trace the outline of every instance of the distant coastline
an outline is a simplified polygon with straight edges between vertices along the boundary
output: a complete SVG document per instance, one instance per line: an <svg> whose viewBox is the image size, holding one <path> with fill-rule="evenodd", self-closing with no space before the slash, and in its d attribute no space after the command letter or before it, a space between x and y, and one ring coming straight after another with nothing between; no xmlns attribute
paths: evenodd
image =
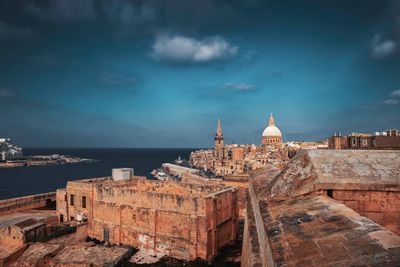
<svg viewBox="0 0 400 267"><path fill-rule="evenodd" d="M51 155L38 155L26 157L21 159L13 160L2 162L0 162L0 168L10 168L27 167L38 166L59 165L73 164L82 163L88 163L96 161L92 159L79 158L79 157L65 155L53 154Z"/></svg>

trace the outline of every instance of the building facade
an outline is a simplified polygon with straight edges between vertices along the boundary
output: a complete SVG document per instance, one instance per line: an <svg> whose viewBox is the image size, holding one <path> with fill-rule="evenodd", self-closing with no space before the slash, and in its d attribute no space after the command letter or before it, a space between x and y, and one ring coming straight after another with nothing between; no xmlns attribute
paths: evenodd
<svg viewBox="0 0 400 267"><path fill-rule="evenodd" d="M75 181L70 181L65 189L57 189L57 214L60 221L78 221L83 219L88 221L88 236L112 244L124 244L147 250L150 254L160 253L180 259L191 260L198 258L210 261L216 254L219 249L237 238L237 222L239 210L237 203L237 188L218 185L199 185L169 182L151 181L136 176L131 179L116 181L110 177Z"/></svg>
<svg viewBox="0 0 400 267"><path fill-rule="evenodd" d="M21 159L23 156L22 149L23 148L19 147L11 142L11 139L7 138L0 138L0 161L5 161Z"/></svg>
<svg viewBox="0 0 400 267"><path fill-rule="evenodd" d="M261 139L261 146L257 146L253 144L247 144L243 145L237 144L224 144L224 140L221 128L221 121L218 119L217 131L214 140L214 149L202 150L195 151L191 153L190 160L191 165L194 167L211 172L218 176L237 175L247 175L252 171L257 170L271 164L285 164L288 160L288 147L282 144L282 133L275 125L274 118L271 113L269 120L269 126L263 131Z"/></svg>
<svg viewBox="0 0 400 267"><path fill-rule="evenodd" d="M396 130L387 130L389 131L379 133L379 132L372 134L365 134L353 133L349 135L345 135L343 136L339 133L334 133L328 140L328 148L337 150L346 149L365 149L388 150L393 150L400 149L400 131Z"/></svg>

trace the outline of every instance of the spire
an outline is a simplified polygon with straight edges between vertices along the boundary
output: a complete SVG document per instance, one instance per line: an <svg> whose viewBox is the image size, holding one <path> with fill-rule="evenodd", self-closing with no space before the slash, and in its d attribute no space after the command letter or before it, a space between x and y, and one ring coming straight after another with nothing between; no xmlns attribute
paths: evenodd
<svg viewBox="0 0 400 267"><path fill-rule="evenodd" d="M218 125L217 132L217 136L222 136L222 133L220 120L218 117Z"/></svg>
<svg viewBox="0 0 400 267"><path fill-rule="evenodd" d="M275 126L274 117L273 119L273 115L271 112L269 120L269 126Z"/></svg>

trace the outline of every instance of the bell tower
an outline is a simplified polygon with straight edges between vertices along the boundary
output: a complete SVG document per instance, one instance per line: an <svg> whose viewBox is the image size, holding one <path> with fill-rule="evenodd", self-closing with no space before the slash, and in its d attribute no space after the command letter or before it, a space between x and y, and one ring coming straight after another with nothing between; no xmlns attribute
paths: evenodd
<svg viewBox="0 0 400 267"><path fill-rule="evenodd" d="M222 132L221 127L220 119L218 119L218 124L217 131L215 137L214 151L216 160L220 160L223 159L223 151L224 141Z"/></svg>

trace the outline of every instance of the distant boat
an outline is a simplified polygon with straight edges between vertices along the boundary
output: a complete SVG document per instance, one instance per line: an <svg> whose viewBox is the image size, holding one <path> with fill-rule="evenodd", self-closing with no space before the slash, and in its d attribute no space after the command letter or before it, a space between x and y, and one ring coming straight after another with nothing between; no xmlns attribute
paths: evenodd
<svg viewBox="0 0 400 267"><path fill-rule="evenodd" d="M184 162L183 158L182 160L180 155L178 158L178 159L175 160L175 163L178 164L182 164Z"/></svg>

